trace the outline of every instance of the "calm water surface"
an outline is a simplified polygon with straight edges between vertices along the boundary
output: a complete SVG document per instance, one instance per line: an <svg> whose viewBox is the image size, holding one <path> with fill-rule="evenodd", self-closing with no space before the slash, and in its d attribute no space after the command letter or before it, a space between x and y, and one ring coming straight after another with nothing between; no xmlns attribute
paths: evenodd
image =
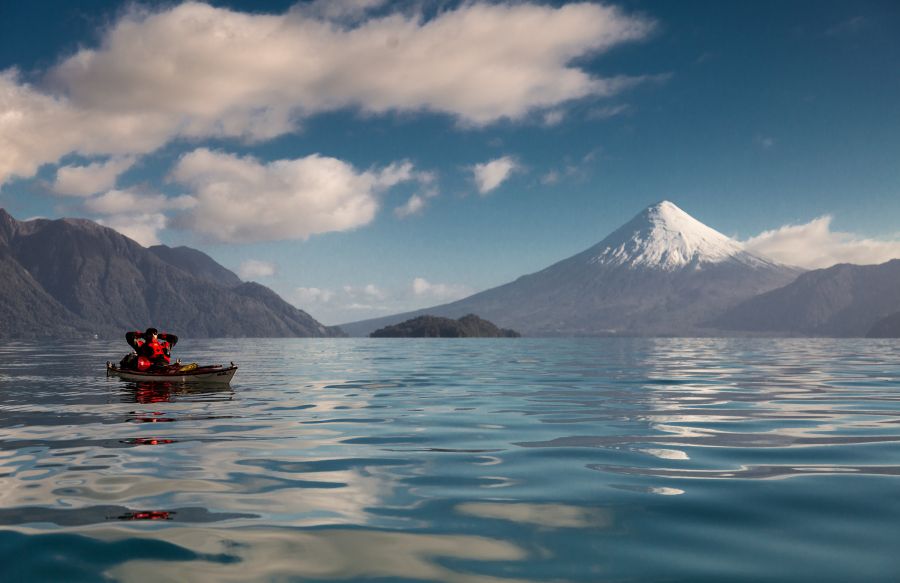
<svg viewBox="0 0 900 583"><path fill-rule="evenodd" d="M0 581L436 581L459 582L568 581L900 581L900 343L893 341L660 339L521 340L183 340L175 351L186 362L237 362L241 367L230 388L141 385L105 377L104 363L124 355L125 342L92 342L76 348L28 343L0 343Z"/></svg>

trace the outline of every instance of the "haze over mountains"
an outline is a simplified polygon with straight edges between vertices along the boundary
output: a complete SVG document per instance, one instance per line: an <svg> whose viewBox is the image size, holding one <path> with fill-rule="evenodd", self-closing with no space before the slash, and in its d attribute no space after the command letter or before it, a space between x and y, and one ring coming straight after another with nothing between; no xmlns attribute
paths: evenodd
<svg viewBox="0 0 900 583"><path fill-rule="evenodd" d="M324 326L302 311L290 305L268 288L253 282L243 282L234 274L201 252L186 247L172 248L161 246L146 248L113 230L87 220L75 219L17 221L0 208L0 338L66 337L76 340L92 336L119 337L126 331L152 326L190 337L277 337L342 335L338 329Z"/></svg>
<svg viewBox="0 0 900 583"><path fill-rule="evenodd" d="M797 318L783 319L779 314L786 311L796 312L798 305L812 299L812 288L785 294L795 299L793 306L782 306L783 298L773 291L791 283L804 271L748 253L740 243L699 222L672 203L664 201L647 208L595 246L540 271L452 303L383 318L343 324L341 329L355 336L423 314L454 317L473 312L494 322L499 326L515 329L528 336L608 336L619 335L658 336L785 335L822 334L864 336L873 322L899 309L900 285L885 282L872 292L880 301L855 296L868 287L864 280L879 270L864 268L852 274L861 280L834 293L853 296L836 299L818 310L822 312L843 304L859 304L867 314L856 313L853 325L817 327L800 322ZM812 273L804 275L803 282L826 281ZM771 292L772 302L750 299L766 292ZM749 300L746 309L736 307Z"/></svg>

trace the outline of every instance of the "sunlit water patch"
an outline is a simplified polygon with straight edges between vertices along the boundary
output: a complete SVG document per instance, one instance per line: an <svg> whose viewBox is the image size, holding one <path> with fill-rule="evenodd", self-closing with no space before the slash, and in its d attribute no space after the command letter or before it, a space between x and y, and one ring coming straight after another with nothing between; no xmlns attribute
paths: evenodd
<svg viewBox="0 0 900 583"><path fill-rule="evenodd" d="M241 367L230 387L130 383L105 376L104 364L122 355L124 343L95 342L77 347L31 343L0 343L0 581L446 581L451 582L781 580L830 581L897 581L900 567L900 345L895 341L659 339L279 340L193 341L185 337L176 350L186 362L237 362Z"/></svg>

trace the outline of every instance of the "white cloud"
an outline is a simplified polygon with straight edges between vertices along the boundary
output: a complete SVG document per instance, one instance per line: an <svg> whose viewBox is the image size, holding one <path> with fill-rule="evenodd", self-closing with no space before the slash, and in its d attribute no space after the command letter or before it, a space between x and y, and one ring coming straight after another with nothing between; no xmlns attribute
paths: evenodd
<svg viewBox="0 0 900 583"><path fill-rule="evenodd" d="M67 153L74 152L87 156L120 155L146 153L159 147L172 137L177 120L151 111L110 112L75 106L67 98L44 93L29 85L20 83L16 70L0 71L0 153L0 185L12 176L31 177L42 164L55 162Z"/></svg>
<svg viewBox="0 0 900 583"><path fill-rule="evenodd" d="M512 156L503 156L503 157L484 163L476 164L472 169L475 181L479 194L484 195L500 186L515 171L521 169L518 163Z"/></svg>
<svg viewBox="0 0 900 583"><path fill-rule="evenodd" d="M876 264L900 257L900 240L884 241L862 238L851 233L831 231L832 217L826 215L801 225L787 225L774 230L766 231L744 242L746 250L784 263L812 269L828 267L839 263Z"/></svg>
<svg viewBox="0 0 900 583"><path fill-rule="evenodd" d="M471 288L463 285L439 283L432 283L421 277L416 277L412 283L412 290L415 297L422 299L441 301L449 301L462 298L472 294Z"/></svg>
<svg viewBox="0 0 900 583"><path fill-rule="evenodd" d="M370 283L360 287L356 287L351 285L343 285L339 294L343 303L361 301L384 300L388 298L389 294L374 284Z"/></svg>
<svg viewBox="0 0 900 583"><path fill-rule="evenodd" d="M105 215L112 215L142 213L152 213L190 208L195 205L195 200L188 196L170 197L160 194L150 194L140 193L132 189L118 190L114 189L92 198L87 199L84 204L85 208L92 212Z"/></svg>
<svg viewBox="0 0 900 583"><path fill-rule="evenodd" d="M161 194L140 193L132 189L118 190L114 189L85 200L84 205L86 210L103 216L97 219L98 223L112 228L145 246L160 244L159 232L168 226L169 220L164 213L174 210L182 210L190 208L196 203L192 198L184 196L176 197L167 197Z"/></svg>
<svg viewBox="0 0 900 583"><path fill-rule="evenodd" d="M385 295L383 291L373 284L367 284L363 289L363 293L368 296L375 299L384 299Z"/></svg>
<svg viewBox="0 0 900 583"><path fill-rule="evenodd" d="M401 219L422 213L426 206L428 200L439 195L438 188L432 185L436 182L436 175L428 172L421 172L417 174L419 183L425 185L424 190L410 196L406 203L394 209L394 213L396 217Z"/></svg>
<svg viewBox="0 0 900 583"><path fill-rule="evenodd" d="M250 280L274 276L277 272L277 265L273 262L251 259L242 262L239 267L238 274L243 280Z"/></svg>
<svg viewBox="0 0 900 583"><path fill-rule="evenodd" d="M355 302L342 306L343 310L352 311L384 312L393 311L384 306L381 306L370 304Z"/></svg>
<svg viewBox="0 0 900 583"><path fill-rule="evenodd" d="M414 194L409 198L405 204L394 209L394 214L399 218L405 218L420 213L425 207L425 198L417 194Z"/></svg>
<svg viewBox="0 0 900 583"><path fill-rule="evenodd" d="M398 304L398 299L395 294L370 283L363 286L346 285L337 290L315 287L297 287L288 296L295 305L314 314L319 321L333 323L345 322L358 317L362 318L374 314L381 314L402 311L402 305Z"/></svg>
<svg viewBox="0 0 900 583"><path fill-rule="evenodd" d="M251 157L242 157L201 148L182 156L171 175L173 180L190 188L196 207L176 217L173 225L201 233L221 241L243 242L275 240L304 239L313 234L351 229L369 223L374 217L379 205L378 194L385 189L415 176L410 163L393 164L380 171L373 170L358 172L349 164L338 159L314 155L294 160L281 160L263 163Z"/></svg>
<svg viewBox="0 0 900 583"><path fill-rule="evenodd" d="M134 158L129 156L113 157L104 162L96 162L81 166L73 165L60 167L57 171L56 178L51 189L58 194L76 196L89 196L113 188L119 175L129 169L134 163Z"/></svg>
<svg viewBox="0 0 900 583"><path fill-rule="evenodd" d="M401 183L412 180L416 177L412 163L406 161L392 163L381 171L376 176L376 185L381 188L389 188Z"/></svg>
<svg viewBox="0 0 900 583"><path fill-rule="evenodd" d="M754 139L754 143L759 147L763 149L769 149L775 146L777 142L776 139L770 136L757 135Z"/></svg>
<svg viewBox="0 0 900 583"><path fill-rule="evenodd" d="M466 285L439 283L432 283L420 277L414 279L410 285L393 288L384 288L372 283L361 285L345 285L335 289L312 287L296 288L284 295L298 307L314 314L319 321L336 324L394 313L399 313L458 299L472 294L473 290Z"/></svg>
<svg viewBox="0 0 900 583"><path fill-rule="evenodd" d="M107 226L132 239L146 247L159 244L158 232L167 227L167 218L162 213L146 212L134 212L126 214L117 214L98 220L97 223Z"/></svg>
<svg viewBox="0 0 900 583"><path fill-rule="evenodd" d="M92 212L107 215L125 214L140 211L143 202L147 210L158 211L164 206L165 200L164 195L142 196L131 190L112 190L87 200L84 204L85 208Z"/></svg>
<svg viewBox="0 0 900 583"><path fill-rule="evenodd" d="M145 154L176 138L239 137L261 141L295 130L299 120L318 113L350 108L372 113L426 111L447 114L466 124L483 125L502 119L520 119L531 112L555 109L569 101L590 96L608 96L634 84L637 78L593 76L577 65L577 59L647 37L654 23L610 6L582 2L556 7L522 3L500 4L466 3L427 19L415 12L365 17L366 9L379 5L378 1L350 0L329 9L326 2L278 15L243 13L191 1L156 11L134 8L107 29L98 48L83 48L48 71L40 88L22 82L15 70L0 72L0 182L13 175L30 177L41 164L55 162L69 152L89 156Z"/></svg>
<svg viewBox="0 0 900 583"><path fill-rule="evenodd" d="M293 298L296 305L302 307L308 304L321 304L330 302L334 296L334 292L330 290L314 287L298 287L294 289Z"/></svg>

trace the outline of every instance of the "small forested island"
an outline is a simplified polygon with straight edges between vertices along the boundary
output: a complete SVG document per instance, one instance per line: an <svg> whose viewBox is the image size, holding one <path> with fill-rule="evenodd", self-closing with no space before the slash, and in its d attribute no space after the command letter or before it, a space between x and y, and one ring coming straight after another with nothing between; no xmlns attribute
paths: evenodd
<svg viewBox="0 0 900 583"><path fill-rule="evenodd" d="M371 333L369 337L378 338L387 338L410 337L420 338L427 337L433 338L486 337L519 337L520 333L507 329L501 329L491 322L483 319L472 313L457 320L429 315L420 316L397 324L384 327Z"/></svg>

